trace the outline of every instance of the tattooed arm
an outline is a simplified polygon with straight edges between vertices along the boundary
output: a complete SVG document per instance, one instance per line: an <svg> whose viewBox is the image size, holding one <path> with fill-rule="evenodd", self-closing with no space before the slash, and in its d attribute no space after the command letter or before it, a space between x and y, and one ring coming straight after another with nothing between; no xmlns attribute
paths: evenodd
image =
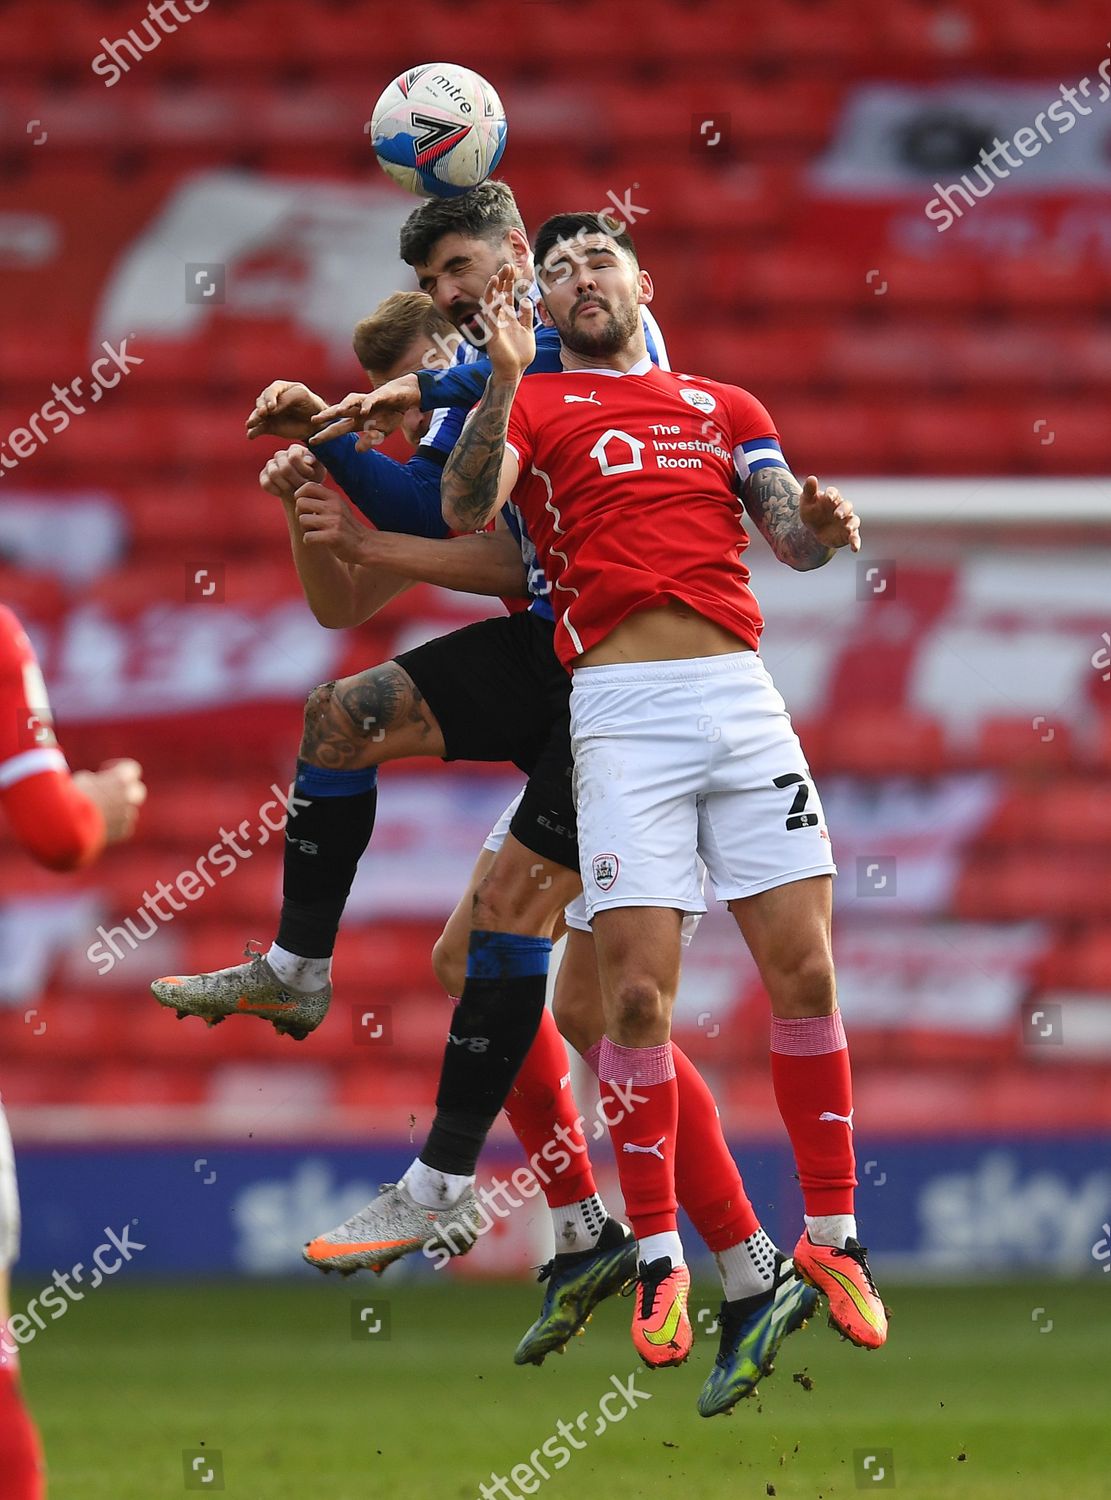
<svg viewBox="0 0 1111 1500"><path fill-rule="evenodd" d="M803 486L787 469L769 465L749 474L742 485L742 498L746 511L780 560L796 570L813 570L826 564L838 548L848 545L854 552L860 550L859 521L850 502L844 499L834 486L820 491L816 476L809 476Z"/></svg>
<svg viewBox="0 0 1111 1500"><path fill-rule="evenodd" d="M506 438L509 416L519 381L506 382L491 376L481 400L469 416L443 470L441 492L444 520L456 531L474 531L484 526L501 507L518 479L518 465L514 455L506 451Z"/></svg>
<svg viewBox="0 0 1111 1500"><path fill-rule="evenodd" d="M484 526L504 503L516 482L519 467L513 454L505 451L510 411L522 377L536 355L532 305L526 297L518 308L516 301L516 272L508 263L490 279L484 292L481 314L492 372L482 397L471 413L443 469L441 493L444 520L455 531L472 531Z"/></svg>

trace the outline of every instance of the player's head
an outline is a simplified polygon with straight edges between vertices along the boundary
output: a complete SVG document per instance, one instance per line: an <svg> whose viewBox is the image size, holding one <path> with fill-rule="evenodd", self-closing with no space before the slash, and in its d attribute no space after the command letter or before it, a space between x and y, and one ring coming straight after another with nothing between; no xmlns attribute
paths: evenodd
<svg viewBox="0 0 1111 1500"><path fill-rule="evenodd" d="M452 362L461 335L423 292L396 292L381 302L375 310L356 325L353 336L354 352L374 389L400 376L424 369L447 368ZM420 419L403 424L406 436L418 443L431 421L431 413L419 413Z"/></svg>
<svg viewBox="0 0 1111 1500"><path fill-rule="evenodd" d="M508 261L531 281L531 253L523 222L512 193L506 183L489 181L454 199L431 199L415 210L401 227L400 257L415 270L421 290L429 294L440 311L463 333L480 341L483 328L478 317L482 295L489 279Z"/></svg>
<svg viewBox="0 0 1111 1500"><path fill-rule="evenodd" d="M534 244L536 271L546 317L557 328L565 347L584 357L608 357L625 348L641 332L640 306L652 300L652 279L640 268L634 243L625 226L605 214L583 212L555 215L541 226Z"/></svg>

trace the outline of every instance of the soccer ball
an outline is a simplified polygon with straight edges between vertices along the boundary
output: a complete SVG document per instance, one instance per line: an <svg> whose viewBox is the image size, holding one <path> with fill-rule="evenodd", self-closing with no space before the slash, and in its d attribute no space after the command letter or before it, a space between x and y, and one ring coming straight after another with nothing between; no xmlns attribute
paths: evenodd
<svg viewBox="0 0 1111 1500"><path fill-rule="evenodd" d="M493 87L476 72L456 64L430 63L406 70L385 89L374 108L371 124L372 147L384 172L406 189L421 196L455 197L485 181L495 169L504 151L507 127L503 106Z"/></svg>

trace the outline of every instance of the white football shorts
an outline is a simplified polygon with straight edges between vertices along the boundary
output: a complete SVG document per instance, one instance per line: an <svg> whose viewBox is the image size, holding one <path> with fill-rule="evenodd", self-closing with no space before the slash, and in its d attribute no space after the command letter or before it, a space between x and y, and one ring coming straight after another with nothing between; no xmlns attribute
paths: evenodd
<svg viewBox="0 0 1111 1500"><path fill-rule="evenodd" d="M698 857L704 861L716 899L727 902L812 876L835 874L831 845L816 787L783 701L757 652L741 651L713 657L575 668L570 711L581 863L587 913L627 906L661 906L692 913L705 912Z"/></svg>
<svg viewBox="0 0 1111 1500"><path fill-rule="evenodd" d="M502 847L523 794L521 792L502 813L484 843L483 848L495 853ZM579 931L590 933L591 929L586 906L585 894L581 894L565 907L564 918L567 927ZM680 941L686 946L692 941L701 920L701 911L684 914ZM701 882L705 880L705 869L700 864Z"/></svg>
<svg viewBox="0 0 1111 1500"><path fill-rule="evenodd" d="M20 1214L13 1148L10 1132L2 1103L0 1103L0 1271L10 1270L18 1257L20 1233Z"/></svg>

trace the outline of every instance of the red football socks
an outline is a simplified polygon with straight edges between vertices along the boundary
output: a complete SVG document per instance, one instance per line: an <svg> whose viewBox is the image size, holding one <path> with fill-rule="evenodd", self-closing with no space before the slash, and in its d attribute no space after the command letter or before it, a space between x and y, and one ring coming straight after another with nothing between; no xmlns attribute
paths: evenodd
<svg viewBox="0 0 1111 1500"><path fill-rule="evenodd" d="M619 1178L630 1222L640 1242L656 1235L676 1232L675 1149L679 1115L679 1095L671 1043L649 1048L625 1048L603 1037L598 1055L598 1074L607 1098L606 1112L617 1161Z"/></svg>
<svg viewBox="0 0 1111 1500"><path fill-rule="evenodd" d="M570 1084L570 1068L566 1046L550 1011L545 1007L539 1030L505 1102L505 1113L542 1186L548 1205L554 1210L594 1196L596 1187L578 1110Z"/></svg>
<svg viewBox="0 0 1111 1500"><path fill-rule="evenodd" d="M856 1180L852 1128L852 1087L848 1048L839 1010L830 1015L791 1019L772 1018L771 1069L776 1101L793 1147L807 1216L853 1215Z"/></svg>

